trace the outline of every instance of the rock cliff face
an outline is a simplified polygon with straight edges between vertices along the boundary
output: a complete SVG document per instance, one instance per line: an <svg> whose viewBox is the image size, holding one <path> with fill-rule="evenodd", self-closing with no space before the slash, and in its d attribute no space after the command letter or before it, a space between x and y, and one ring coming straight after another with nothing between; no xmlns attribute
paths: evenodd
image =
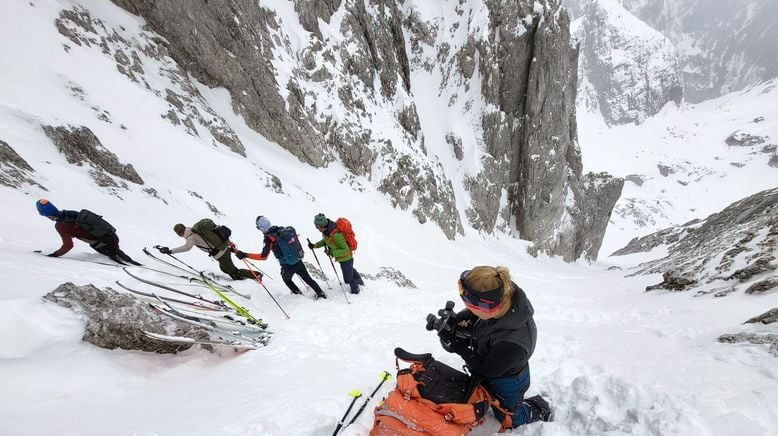
<svg viewBox="0 0 778 436"><path fill-rule="evenodd" d="M479 231L518 231L520 237L536 242L536 249L572 260L584 255L595 258L610 211L620 192L620 184L602 176L583 176L577 147L575 113L577 51L569 45L569 19L557 0L530 0L444 1L438 12L396 0L297 0L290 4L258 4L252 2L113 0L121 7L146 19L151 29L166 38L165 48L181 67L207 85L228 88L235 108L253 128L312 166L324 166L338 158L354 175L366 176L400 208L410 210L420 222L433 221L450 239L463 232L462 218ZM428 125L429 115L418 108L447 103L439 109L469 123L455 131L439 133ZM431 86L437 87L437 101L424 100ZM456 198L461 189L470 198Z"/></svg>
<svg viewBox="0 0 778 436"><path fill-rule="evenodd" d="M608 124L638 123L655 114L669 102L680 103L682 98L681 73L675 49L671 41L629 13L614 0L589 1L583 10L583 15L576 23L573 39L580 44L581 56L579 67L581 99L585 99L590 109L599 109Z"/></svg>

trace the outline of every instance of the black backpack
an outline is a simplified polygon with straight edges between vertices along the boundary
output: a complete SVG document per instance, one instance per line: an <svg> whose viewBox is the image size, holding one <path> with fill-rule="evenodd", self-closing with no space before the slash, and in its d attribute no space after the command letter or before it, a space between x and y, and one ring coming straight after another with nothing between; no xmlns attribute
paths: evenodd
<svg viewBox="0 0 778 436"><path fill-rule="evenodd" d="M231 231L228 227L221 225L217 225L210 219L206 218L200 220L192 226L192 231L203 238L210 247L201 247L204 248L223 250L229 242Z"/></svg>
<svg viewBox="0 0 778 436"><path fill-rule="evenodd" d="M96 238L105 238L115 234L116 230L113 226L103 219L101 215L96 214L86 209L82 209L78 214L74 220L77 225L84 229Z"/></svg>

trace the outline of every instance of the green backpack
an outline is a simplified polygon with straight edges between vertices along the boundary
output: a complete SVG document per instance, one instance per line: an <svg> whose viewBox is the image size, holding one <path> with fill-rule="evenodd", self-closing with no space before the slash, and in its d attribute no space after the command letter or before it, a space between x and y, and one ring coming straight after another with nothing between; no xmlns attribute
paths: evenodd
<svg viewBox="0 0 778 436"><path fill-rule="evenodd" d="M206 218L200 220L192 226L192 231L203 238L210 247L202 247L202 248L222 250L228 245L231 232L226 226L218 226L210 219Z"/></svg>

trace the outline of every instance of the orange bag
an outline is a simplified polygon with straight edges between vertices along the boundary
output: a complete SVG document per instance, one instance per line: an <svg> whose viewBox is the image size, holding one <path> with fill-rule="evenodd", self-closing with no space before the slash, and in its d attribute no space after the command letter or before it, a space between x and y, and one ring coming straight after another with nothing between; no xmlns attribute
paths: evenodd
<svg viewBox="0 0 778 436"><path fill-rule="evenodd" d="M477 417L476 406L480 406L482 410L488 409L487 405L505 412L486 390L475 382L473 378L432 358L431 354L414 355L399 348L394 350L397 358L397 386L374 411L374 424L370 436L397 436L408 435L463 436L468 434L472 428L483 422L483 416ZM511 427L510 413L506 413L500 432ZM411 363L409 368L399 370L399 359Z"/></svg>
<svg viewBox="0 0 778 436"><path fill-rule="evenodd" d="M350 222L348 219L341 217L335 221L336 226L335 228L342 233L347 244L352 251L356 250L358 244L356 240L354 231Z"/></svg>

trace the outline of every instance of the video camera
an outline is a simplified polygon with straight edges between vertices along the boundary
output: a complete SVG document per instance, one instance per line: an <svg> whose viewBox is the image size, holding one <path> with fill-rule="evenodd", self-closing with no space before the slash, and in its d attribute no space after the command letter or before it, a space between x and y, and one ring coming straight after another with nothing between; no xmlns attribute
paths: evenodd
<svg viewBox="0 0 778 436"><path fill-rule="evenodd" d="M426 331L436 330L442 345L446 351L453 352L451 348L452 343L459 342L469 342L473 335L472 328L460 327L456 318L457 313L453 310L455 303L452 301L447 301L443 309L438 310L438 317L431 313L427 315Z"/></svg>

